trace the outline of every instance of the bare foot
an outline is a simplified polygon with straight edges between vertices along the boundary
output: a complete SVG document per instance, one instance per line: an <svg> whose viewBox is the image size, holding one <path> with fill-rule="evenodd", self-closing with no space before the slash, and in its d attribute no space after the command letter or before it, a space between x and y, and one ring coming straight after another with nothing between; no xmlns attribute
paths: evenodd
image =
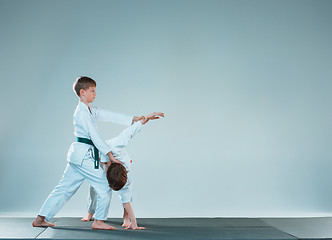
<svg viewBox="0 0 332 240"><path fill-rule="evenodd" d="M93 216L93 214L87 213L86 216L81 219L81 221L86 222L91 221L91 220Z"/></svg>
<svg viewBox="0 0 332 240"><path fill-rule="evenodd" d="M45 222L45 217L38 215L34 221L33 220L32 226L35 227L54 227L57 225L47 222L46 220Z"/></svg>
<svg viewBox="0 0 332 240"><path fill-rule="evenodd" d="M128 219L122 219L124 220L122 226L124 228L125 228L129 227L130 223L130 220Z"/></svg>
<svg viewBox="0 0 332 240"><path fill-rule="evenodd" d="M105 223L103 222L105 221L99 220L94 220L93 224L92 225L92 229L96 229L111 230L115 230L118 229Z"/></svg>

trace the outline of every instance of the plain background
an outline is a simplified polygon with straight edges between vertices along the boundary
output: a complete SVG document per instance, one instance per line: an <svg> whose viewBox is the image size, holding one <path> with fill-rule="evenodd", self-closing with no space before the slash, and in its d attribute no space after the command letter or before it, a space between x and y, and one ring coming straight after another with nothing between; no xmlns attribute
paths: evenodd
<svg viewBox="0 0 332 240"><path fill-rule="evenodd" d="M1 75L0 154L0 215L35 216L48 195L57 184L65 168L67 151L74 138L72 116L78 101L72 90L72 84L79 75L87 75L97 80L97 97L94 104L103 108L127 114L138 115L156 111L165 111L165 119L152 122L132 141L128 149L134 163L134 208L138 217L241 216L300 216L329 215L332 211L332 146L332 93L332 1L312 0L270 0L237 1L191 0L159 0L89 1L85 0L35 1L0 0L0 71ZM82 216L86 211L88 186L85 182L74 197L67 203L58 216ZM116 136L124 127L110 123L100 123L97 128L105 139ZM121 217L122 211L118 196L114 193L109 217Z"/></svg>

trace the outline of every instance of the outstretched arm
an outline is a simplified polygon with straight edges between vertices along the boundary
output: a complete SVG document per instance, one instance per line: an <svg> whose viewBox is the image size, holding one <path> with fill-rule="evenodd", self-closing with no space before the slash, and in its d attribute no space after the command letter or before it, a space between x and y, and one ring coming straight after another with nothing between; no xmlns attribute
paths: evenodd
<svg viewBox="0 0 332 240"><path fill-rule="evenodd" d="M131 139L141 130L142 126L150 120L157 119L159 119L160 115L162 117L164 117L164 113L156 112L143 116L142 115L142 119L140 121L136 122L132 125L123 130L118 136L112 139L111 139L113 148L114 147L120 147L122 148L127 146L130 140Z"/></svg>
<svg viewBox="0 0 332 240"><path fill-rule="evenodd" d="M134 119L138 117L134 116L131 116L107 110L104 110L98 107L93 106L94 110L93 113L94 113L97 120L100 121L108 121L119 124L129 126L133 123Z"/></svg>
<svg viewBox="0 0 332 240"><path fill-rule="evenodd" d="M133 123L141 120L145 117L143 116L129 116L124 114L113 112L108 110L104 110L98 107L94 107L95 111L95 115L98 121L109 121L115 123L124 125L129 126L133 124Z"/></svg>

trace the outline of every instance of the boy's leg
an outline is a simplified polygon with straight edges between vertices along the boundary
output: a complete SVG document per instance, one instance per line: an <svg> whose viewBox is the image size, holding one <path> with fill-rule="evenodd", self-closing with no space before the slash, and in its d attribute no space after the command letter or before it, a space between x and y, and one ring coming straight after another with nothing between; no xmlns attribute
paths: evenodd
<svg viewBox="0 0 332 240"><path fill-rule="evenodd" d="M92 228L97 229L117 229L113 227L102 222L107 219L111 196L111 190L108 184L104 170L102 168L94 169L94 161L91 157L89 160L83 161L82 166L76 167L79 172L86 178L88 182L95 190L97 194L97 201L96 210L94 216L95 222L92 224Z"/></svg>
<svg viewBox="0 0 332 240"><path fill-rule="evenodd" d="M97 204L97 193L95 189L91 186L90 185L89 201L88 209L88 213L93 214L95 213Z"/></svg>
<svg viewBox="0 0 332 240"><path fill-rule="evenodd" d="M130 223L130 220L129 215L125 208L122 209L124 210L123 217L123 222L122 227L126 228L129 227Z"/></svg>
<svg viewBox="0 0 332 240"><path fill-rule="evenodd" d="M97 206L97 201L98 195L96 190L90 185L90 189L88 197L88 213L80 220L83 221L90 221L95 213ZM106 174L108 168L107 167L105 164L101 164L101 168L105 171ZM112 196L112 190L110 190L110 199Z"/></svg>
<svg viewBox="0 0 332 240"><path fill-rule="evenodd" d="M133 184L131 180L131 172L130 170L127 174L127 184L120 190L118 192L119 195L122 203L131 202L132 202L132 192ZM128 212L124 206L123 211L124 209L123 218L123 222L122 227L126 228L129 227L130 223L130 217Z"/></svg>
<svg viewBox="0 0 332 240"><path fill-rule="evenodd" d="M90 210L93 210L89 212L94 212L94 218L98 220L106 220L107 218L109 208L110 204L111 194L111 190L109 187L108 182L105 175L105 179L102 178L96 181L96 180L91 178L86 180L90 183L91 187L94 189L93 198L95 199L91 199L92 204L96 204L96 205L95 209L91 208Z"/></svg>
<svg viewBox="0 0 332 240"><path fill-rule="evenodd" d="M81 221L90 221L92 218L95 212L97 204L97 193L93 187L91 186L90 185L90 190L88 196L88 212L85 217L82 218Z"/></svg>
<svg viewBox="0 0 332 240"><path fill-rule="evenodd" d="M62 178L59 183L48 197L44 203L40 211L38 216L33 223L33 226L37 227L39 226L43 227L48 226L56 226L53 224L47 224L44 219L48 220L54 217L57 212L61 209L65 202L69 200L71 196L75 193L80 186L84 180L84 177L80 174L73 168L73 164L68 163Z"/></svg>

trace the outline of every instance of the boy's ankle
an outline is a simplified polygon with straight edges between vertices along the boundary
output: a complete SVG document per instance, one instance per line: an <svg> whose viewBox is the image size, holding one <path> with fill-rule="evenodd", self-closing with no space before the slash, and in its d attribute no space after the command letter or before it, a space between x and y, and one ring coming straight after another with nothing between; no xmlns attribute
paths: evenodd
<svg viewBox="0 0 332 240"><path fill-rule="evenodd" d="M131 223L137 225L137 220L135 219L133 219L132 218Z"/></svg>
<svg viewBox="0 0 332 240"><path fill-rule="evenodd" d="M44 221L45 220L45 216L37 215L36 219L39 220Z"/></svg>
<svg viewBox="0 0 332 240"><path fill-rule="evenodd" d="M123 219L123 223L126 224L130 224L130 219L128 218L129 219L125 218L127 219Z"/></svg>

